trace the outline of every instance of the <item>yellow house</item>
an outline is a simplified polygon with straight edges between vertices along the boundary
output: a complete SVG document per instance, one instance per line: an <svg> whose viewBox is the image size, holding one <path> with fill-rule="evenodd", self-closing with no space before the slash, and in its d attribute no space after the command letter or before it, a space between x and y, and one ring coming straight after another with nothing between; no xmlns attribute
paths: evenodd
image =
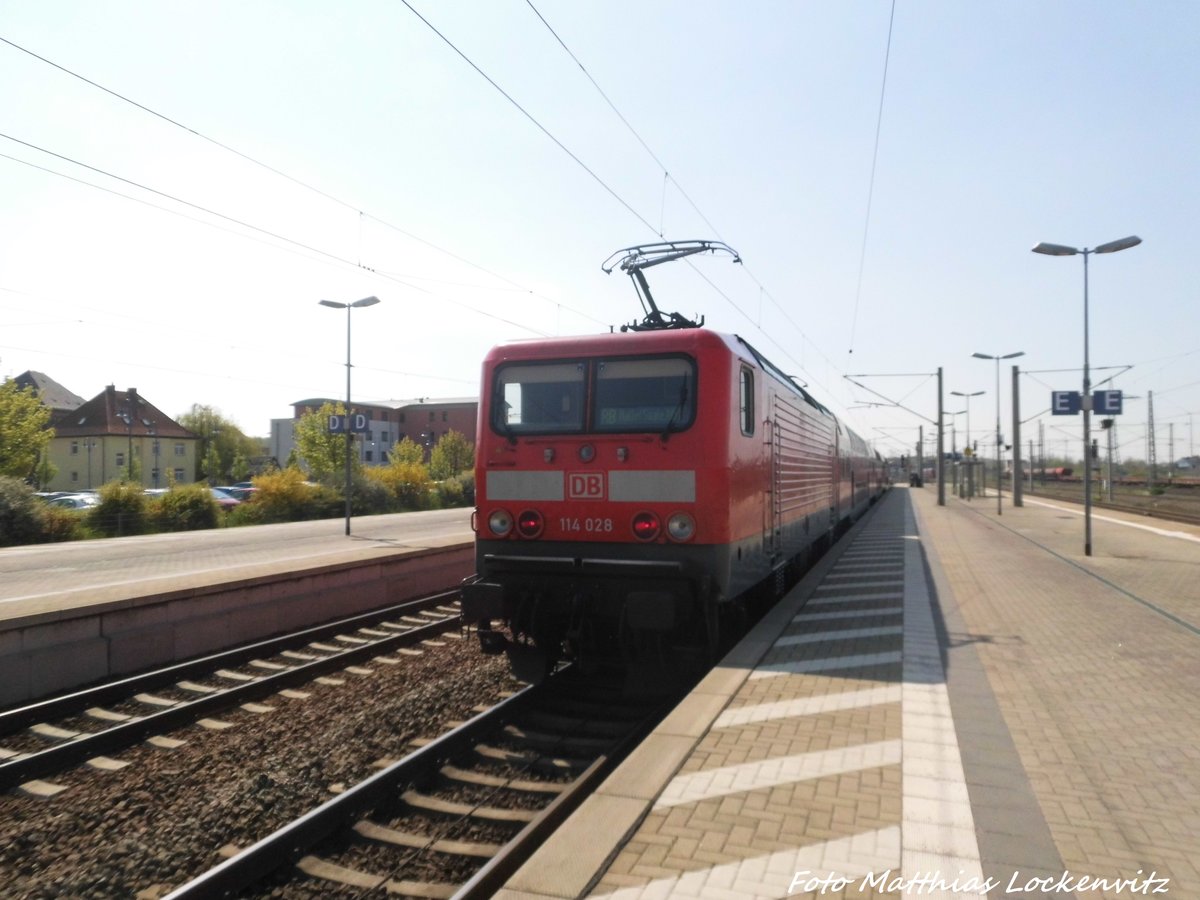
<svg viewBox="0 0 1200 900"><path fill-rule="evenodd" d="M119 392L110 384L105 391L74 409L57 409L50 423L55 433L48 451L49 460L56 470L53 480L41 486L44 491L93 490L114 479L131 478L146 488L166 488L172 483L194 482L199 437L174 421L138 394L135 388Z"/></svg>

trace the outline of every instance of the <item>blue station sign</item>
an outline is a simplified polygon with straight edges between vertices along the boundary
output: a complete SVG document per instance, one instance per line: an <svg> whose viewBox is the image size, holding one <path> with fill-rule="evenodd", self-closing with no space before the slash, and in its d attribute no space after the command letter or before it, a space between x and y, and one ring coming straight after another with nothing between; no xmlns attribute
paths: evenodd
<svg viewBox="0 0 1200 900"><path fill-rule="evenodd" d="M369 429L369 418L366 414L356 413L349 417L349 433L366 433ZM332 434L344 434L347 430L347 415L329 415L328 420L328 431Z"/></svg>
<svg viewBox="0 0 1200 900"><path fill-rule="evenodd" d="M1123 410L1123 396L1121 390L1102 390L1093 392L1091 396L1091 411L1103 415L1114 415L1121 414ZM1051 411L1052 415L1073 415L1078 413L1083 409L1082 394L1078 391L1052 391Z"/></svg>

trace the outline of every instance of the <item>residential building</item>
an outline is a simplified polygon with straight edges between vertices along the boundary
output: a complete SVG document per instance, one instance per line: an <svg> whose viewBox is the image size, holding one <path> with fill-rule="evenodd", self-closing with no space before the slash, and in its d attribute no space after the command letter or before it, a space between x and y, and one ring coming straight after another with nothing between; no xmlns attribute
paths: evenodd
<svg viewBox="0 0 1200 900"><path fill-rule="evenodd" d="M86 401L43 373L30 370L18 375L13 380L20 391L32 389L42 404L51 410L51 425L58 418L82 406Z"/></svg>
<svg viewBox="0 0 1200 900"><path fill-rule="evenodd" d="M56 433L49 446L49 460L57 470L51 482L41 487L46 490L92 490L111 480L129 477L131 468L134 480L146 488L164 488L173 483L192 483L195 479L199 436L180 425L131 388L119 392L110 384L102 393L74 408L57 410L50 424Z"/></svg>

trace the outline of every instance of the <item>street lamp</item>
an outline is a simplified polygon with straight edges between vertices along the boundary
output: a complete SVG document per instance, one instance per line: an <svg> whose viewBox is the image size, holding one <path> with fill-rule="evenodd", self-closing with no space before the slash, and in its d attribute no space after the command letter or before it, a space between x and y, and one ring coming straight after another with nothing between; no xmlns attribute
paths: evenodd
<svg viewBox="0 0 1200 900"><path fill-rule="evenodd" d="M158 490L159 484L159 454L160 450L156 427L156 422L148 420L149 422L147 429L148 433L153 439L152 449L154 458L154 466L152 471L153 481L153 487Z"/></svg>
<svg viewBox="0 0 1200 900"><path fill-rule="evenodd" d="M132 415L128 412L123 411L116 414L118 418L126 424L128 437L128 455L126 469L126 480L131 482L133 470L132 468L133 446L132 436L133 422Z"/></svg>
<svg viewBox="0 0 1200 900"><path fill-rule="evenodd" d="M345 533L348 537L351 533L351 466L352 436L350 428L351 382L351 336L350 313L351 309L371 306L381 302L376 296L371 296L349 303L342 303L326 300L320 300L319 305L337 309L347 309L346 402L345 453Z"/></svg>
<svg viewBox="0 0 1200 900"><path fill-rule="evenodd" d="M950 418L951 422L951 427L952 447L951 458L957 460L956 425L956 419L958 415L966 413L966 409L952 412L947 411L944 415Z"/></svg>
<svg viewBox="0 0 1200 900"><path fill-rule="evenodd" d="M974 449L971 444L970 433L970 423L969 410L971 397L983 395L984 391L966 393L962 392L950 391L952 395L964 397L965 405L965 411L966 431L965 446L970 452L967 467L967 474L966 495L969 501L974 492Z"/></svg>
<svg viewBox="0 0 1200 900"><path fill-rule="evenodd" d="M952 395L963 397L965 401L966 431L966 445L969 449L971 445L970 436L970 420L969 416L970 398L976 396L980 396L986 392L980 391L968 393L954 391L950 391Z"/></svg>
<svg viewBox="0 0 1200 900"><path fill-rule="evenodd" d="M953 463L953 481L954 493L961 496L960 489L960 481L961 467L959 463L959 455L957 450L956 427L957 416L966 412L966 409L952 412L947 411L943 413L943 419L949 416L951 424L950 426L951 436L951 453L950 458Z"/></svg>
<svg viewBox="0 0 1200 900"><path fill-rule="evenodd" d="M1135 247L1142 242L1138 236L1130 236L1125 238L1103 244L1091 249L1086 248L1080 249L1068 246L1042 242L1032 248L1032 252L1054 256L1082 255L1084 264L1084 325L1083 329L1084 343L1083 384L1081 400L1083 415L1084 463L1085 539L1084 556L1092 556L1091 495L1091 458L1090 415L1092 406L1089 359L1088 286L1088 256L1094 253L1107 254Z"/></svg>
<svg viewBox="0 0 1200 900"><path fill-rule="evenodd" d="M1000 394L999 361L1020 357L1024 355L1023 350L1005 355L989 355L976 352L972 354L972 357L987 360L995 360L996 366L996 426L995 430L996 452L997 513L1002 516L1001 493L1001 454L1002 438L1000 422L1000 409L1001 405Z"/></svg>

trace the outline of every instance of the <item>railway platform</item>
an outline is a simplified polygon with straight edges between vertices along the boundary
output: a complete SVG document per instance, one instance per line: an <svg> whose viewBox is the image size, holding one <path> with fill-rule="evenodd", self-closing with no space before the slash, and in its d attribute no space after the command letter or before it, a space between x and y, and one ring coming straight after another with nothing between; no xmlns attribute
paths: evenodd
<svg viewBox="0 0 1200 900"><path fill-rule="evenodd" d="M355 519L354 538L345 537L340 519L305 522L7 548L0 555L0 707L20 705L101 680L214 652L452 587L474 570L469 510L453 509Z"/></svg>
<svg viewBox="0 0 1200 900"><path fill-rule="evenodd" d="M1078 508L1029 497L1021 508L951 498L938 508L935 487L893 490L707 677L496 895L505 900L556 898L861 898L1200 897L1200 529L1115 514L1093 515L1093 557L1083 556L1083 524Z"/></svg>

